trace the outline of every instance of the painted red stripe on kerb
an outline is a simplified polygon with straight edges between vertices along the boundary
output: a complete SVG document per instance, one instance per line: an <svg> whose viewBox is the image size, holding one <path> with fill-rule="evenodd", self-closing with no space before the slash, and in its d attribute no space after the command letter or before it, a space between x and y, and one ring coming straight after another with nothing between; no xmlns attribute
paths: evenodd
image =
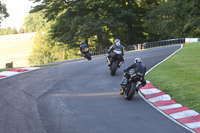
<svg viewBox="0 0 200 133"><path fill-rule="evenodd" d="M161 101L152 103L156 106L164 106L174 104L176 104L176 101L172 100L169 100L165 101Z"/></svg>
<svg viewBox="0 0 200 133"><path fill-rule="evenodd" d="M27 69L12 69L7 71L19 72L24 72L29 70Z"/></svg>
<svg viewBox="0 0 200 133"><path fill-rule="evenodd" d="M5 76L0 76L0 78L3 78L7 76Z"/></svg>
<svg viewBox="0 0 200 133"><path fill-rule="evenodd" d="M178 107L180 108L176 108L164 110L162 111L166 113L166 114L170 114L184 111L189 110L191 110L187 107Z"/></svg>
<svg viewBox="0 0 200 133"><path fill-rule="evenodd" d="M165 92L161 92L159 93L158 93L146 95L145 96L147 99L159 96L167 94Z"/></svg>
<svg viewBox="0 0 200 133"><path fill-rule="evenodd" d="M177 119L179 122L184 123L189 123L196 122L200 122L200 115L196 115L196 116L187 117L185 118Z"/></svg>
<svg viewBox="0 0 200 133"><path fill-rule="evenodd" d="M139 89L152 89L156 87L154 86L150 83L148 83L143 87Z"/></svg>
<svg viewBox="0 0 200 133"><path fill-rule="evenodd" d="M200 133L200 128L195 128L194 130L198 133Z"/></svg>

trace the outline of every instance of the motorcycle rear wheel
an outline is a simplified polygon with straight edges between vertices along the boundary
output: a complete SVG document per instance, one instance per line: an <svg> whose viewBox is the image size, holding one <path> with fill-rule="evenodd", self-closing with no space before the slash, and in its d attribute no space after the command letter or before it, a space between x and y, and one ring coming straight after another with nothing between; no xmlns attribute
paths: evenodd
<svg viewBox="0 0 200 133"><path fill-rule="evenodd" d="M116 72L117 68L117 64L118 66L117 62L112 62L111 69L111 75L114 76Z"/></svg>
<svg viewBox="0 0 200 133"><path fill-rule="evenodd" d="M89 60L91 60L91 56L89 52L86 53L86 58Z"/></svg>
<svg viewBox="0 0 200 133"><path fill-rule="evenodd" d="M126 92L125 93L125 97L127 100L131 100L133 97L135 93L136 89L136 84L135 83L131 83L131 85L127 85Z"/></svg>

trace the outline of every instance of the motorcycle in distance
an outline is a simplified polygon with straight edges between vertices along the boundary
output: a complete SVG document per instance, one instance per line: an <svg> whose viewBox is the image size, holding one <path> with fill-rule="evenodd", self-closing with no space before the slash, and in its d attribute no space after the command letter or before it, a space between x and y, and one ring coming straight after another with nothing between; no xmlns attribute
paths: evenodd
<svg viewBox="0 0 200 133"><path fill-rule="evenodd" d="M111 75L114 76L116 72L118 67L121 67L119 65L121 61L122 57L123 59L122 55L122 51L120 50L116 50L118 49L114 50L113 51L112 56L110 60L110 67Z"/></svg>
<svg viewBox="0 0 200 133"><path fill-rule="evenodd" d="M85 58L87 58L89 60L93 59L91 58L91 54L89 50L89 48L84 48L82 52L83 52L84 59Z"/></svg>
<svg viewBox="0 0 200 133"><path fill-rule="evenodd" d="M133 70L128 71L130 72L126 72L130 77L128 81L127 82L126 86L123 86L122 88L123 92L120 91L120 94L126 96L124 97L128 100L131 100L135 94L135 93L140 81L142 80L142 75L139 73L137 73ZM126 79L124 78L124 76L122 80Z"/></svg>

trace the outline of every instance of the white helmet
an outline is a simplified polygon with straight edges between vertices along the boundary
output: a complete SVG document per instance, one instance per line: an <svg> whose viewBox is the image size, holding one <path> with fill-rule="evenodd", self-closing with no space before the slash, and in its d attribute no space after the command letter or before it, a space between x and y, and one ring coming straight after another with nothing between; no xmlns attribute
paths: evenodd
<svg viewBox="0 0 200 133"><path fill-rule="evenodd" d="M142 63L142 59L140 58L135 58L134 61L136 63Z"/></svg>
<svg viewBox="0 0 200 133"><path fill-rule="evenodd" d="M120 45L120 41L121 40L117 39L116 38L115 43L118 47Z"/></svg>

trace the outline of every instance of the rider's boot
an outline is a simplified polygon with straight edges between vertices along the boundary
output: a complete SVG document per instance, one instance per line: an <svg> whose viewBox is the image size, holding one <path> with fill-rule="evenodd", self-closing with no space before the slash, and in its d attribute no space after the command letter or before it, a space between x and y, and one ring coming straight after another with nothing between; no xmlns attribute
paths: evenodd
<svg viewBox="0 0 200 133"><path fill-rule="evenodd" d="M107 65L110 66L111 64L110 60L107 56L107 63L108 61Z"/></svg>
<svg viewBox="0 0 200 133"><path fill-rule="evenodd" d="M144 85L140 84L136 87L136 91L138 94L139 89L143 87L143 86Z"/></svg>
<svg viewBox="0 0 200 133"><path fill-rule="evenodd" d="M118 67L121 67L122 64L124 64L124 61L123 61L119 63Z"/></svg>
<svg viewBox="0 0 200 133"><path fill-rule="evenodd" d="M85 58L86 57L84 53L82 52L83 57Z"/></svg>
<svg viewBox="0 0 200 133"><path fill-rule="evenodd" d="M120 66L125 63L124 57L119 64L118 67L122 67Z"/></svg>
<svg viewBox="0 0 200 133"><path fill-rule="evenodd" d="M127 83L127 78L125 77L123 77L121 85L122 88L125 88Z"/></svg>
<svg viewBox="0 0 200 133"><path fill-rule="evenodd" d="M126 86L127 82L127 81L126 77L123 77L121 85L120 94L123 95L124 94L124 90Z"/></svg>
<svg viewBox="0 0 200 133"><path fill-rule="evenodd" d="M122 96L124 94L124 90L121 86L120 93Z"/></svg>

